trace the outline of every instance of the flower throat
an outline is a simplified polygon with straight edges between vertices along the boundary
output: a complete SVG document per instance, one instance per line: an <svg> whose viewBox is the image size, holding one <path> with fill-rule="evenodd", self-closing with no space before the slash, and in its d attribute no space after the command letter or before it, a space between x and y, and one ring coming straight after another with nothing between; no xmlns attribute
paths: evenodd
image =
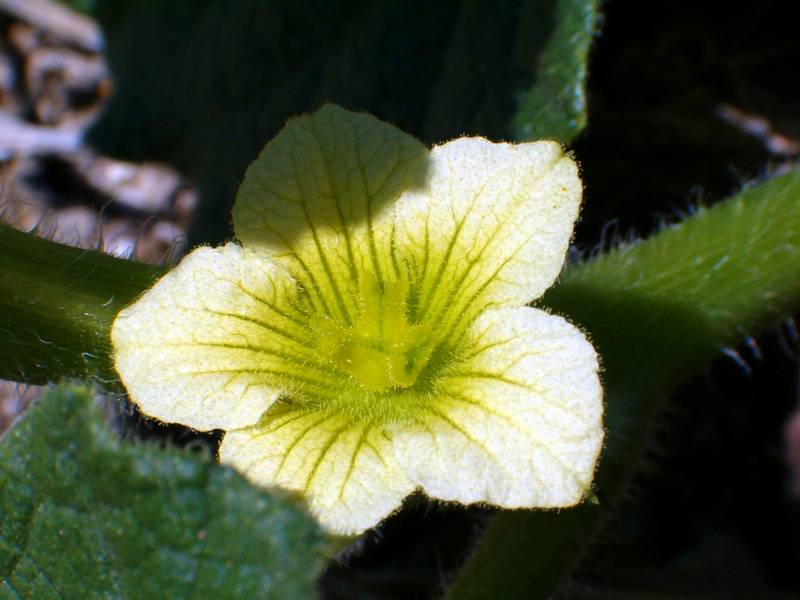
<svg viewBox="0 0 800 600"><path fill-rule="evenodd" d="M431 326L411 322L408 315L409 283L403 279L379 286L375 280L362 284L358 296L358 312L351 325L344 325L326 317L319 324L317 347L320 353L339 370L347 374L365 390L371 392L385 392L393 389L400 390L412 386L428 363L433 349Z"/></svg>

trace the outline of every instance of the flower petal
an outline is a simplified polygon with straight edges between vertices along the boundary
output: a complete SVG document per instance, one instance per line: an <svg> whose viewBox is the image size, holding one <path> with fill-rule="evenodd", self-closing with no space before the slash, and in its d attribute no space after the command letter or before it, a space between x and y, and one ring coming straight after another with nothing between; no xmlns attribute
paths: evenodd
<svg viewBox="0 0 800 600"><path fill-rule="evenodd" d="M588 492L603 438L602 419L602 397L596 353L581 332L561 318L536 309L524 307L486 311L471 327L463 360L441 378L440 390L422 422L398 427L392 432L398 459L414 481L432 497L466 503L485 502L509 508L572 506Z"/></svg>
<svg viewBox="0 0 800 600"><path fill-rule="evenodd" d="M267 249L308 289L317 311L350 325L358 309L358 294L361 276L367 273L381 283L391 263L391 208L403 191L422 185L428 151L421 143L401 131L366 114L353 113L329 104L312 115L293 118L264 149L258 159L248 168L234 206L233 217L236 236L246 246L259 246Z"/></svg>
<svg viewBox="0 0 800 600"><path fill-rule="evenodd" d="M465 323L487 307L521 306L540 296L553 282L562 267L579 209L582 188L576 165L555 142L544 141L520 144L493 143L481 138L461 138L431 149L428 169L429 187L424 190L410 191L400 200L396 215L396 253L410 265L417 287L417 320L437 322L442 330Z"/></svg>
<svg viewBox="0 0 800 600"><path fill-rule="evenodd" d="M300 492L307 498L311 510L324 527L337 534L355 534L375 525L400 506L404 497L414 490L414 486L395 460L391 443L378 428L367 423L353 424L335 413L297 409L289 405L275 405L257 425L227 432L219 449L220 461L233 466L257 484L280 487Z"/></svg>
<svg viewBox="0 0 800 600"><path fill-rule="evenodd" d="M202 248L195 250L132 305L120 312L113 325L111 335L115 350L115 365L132 399L146 414L168 422L178 422L202 430L239 427L256 422L282 391L294 384L311 392L326 385L326 373L314 363L314 350L305 343L304 316L299 307L295 283L288 273L262 252L246 250L234 243L216 249Z"/></svg>

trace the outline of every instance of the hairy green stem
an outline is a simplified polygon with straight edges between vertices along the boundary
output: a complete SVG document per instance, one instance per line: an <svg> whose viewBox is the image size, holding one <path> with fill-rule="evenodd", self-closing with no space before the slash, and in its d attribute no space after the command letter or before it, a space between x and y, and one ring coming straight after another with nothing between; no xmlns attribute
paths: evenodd
<svg viewBox="0 0 800 600"><path fill-rule="evenodd" d="M122 307L129 303L164 272L160 268L117 258L94 251L82 250L45 240L0 224L0 378L37 384L58 380L63 377L96 377L101 380L116 379L110 356L109 330L115 316Z"/></svg>
<svg viewBox="0 0 800 600"><path fill-rule="evenodd" d="M579 559L606 509L616 500L641 455L649 418L672 387L704 367L725 346L734 344L750 334L771 325L800 307L800 173L792 173L746 190L729 201L702 210L679 225L669 227L645 241L617 249L569 270L543 300L543 304L566 316L589 332L603 360L606 401L607 439L595 483L599 505L586 504L562 511L506 511L495 516L446 594L446 599L511 598L537 599L550 597Z"/></svg>

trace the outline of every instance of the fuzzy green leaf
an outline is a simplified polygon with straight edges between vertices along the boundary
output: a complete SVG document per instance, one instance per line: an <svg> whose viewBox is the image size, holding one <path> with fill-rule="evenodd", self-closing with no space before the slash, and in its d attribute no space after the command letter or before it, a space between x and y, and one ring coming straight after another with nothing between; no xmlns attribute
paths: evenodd
<svg viewBox="0 0 800 600"><path fill-rule="evenodd" d="M548 138L570 143L586 124L586 84L588 55L598 18L598 0L530 0L520 3L501 0L497 2L463 1L448 47L443 55L444 67L432 95L425 138L446 138L464 132L507 137L520 141Z"/></svg>
<svg viewBox="0 0 800 600"><path fill-rule="evenodd" d="M705 210L645 241L618 249L569 270L542 302L588 330L605 366L607 439L595 485L600 505L585 505L555 513L540 511L503 512L494 518L469 560L450 588L447 598L548 598L577 561L603 515L617 497L640 456L649 419L671 388L705 366L725 346L735 343L800 308L800 173L796 172L745 190L733 199Z"/></svg>
<svg viewBox="0 0 800 600"><path fill-rule="evenodd" d="M233 471L183 451L122 443L110 434L88 388L63 385L47 393L0 443L0 598L66 598L255 598L306 599L314 596L314 580L331 548L312 520L294 502L254 488Z"/></svg>
<svg viewBox="0 0 800 600"><path fill-rule="evenodd" d="M35 237L0 224L0 378L39 384L69 376L84 378L95 376L108 381L116 377L109 358L110 349L109 330L116 313L133 300L163 272L160 268L115 258L98 252L82 250Z"/></svg>
<svg viewBox="0 0 800 600"><path fill-rule="evenodd" d="M517 53L535 59L534 80L527 90L521 92L519 105L512 118L510 127L512 137L520 142L542 138L554 138L565 143L571 142L585 127L587 119L586 81L589 49L597 27L599 0L557 0L549 3L534 1L529 3L524 15L530 27L526 45L522 45Z"/></svg>

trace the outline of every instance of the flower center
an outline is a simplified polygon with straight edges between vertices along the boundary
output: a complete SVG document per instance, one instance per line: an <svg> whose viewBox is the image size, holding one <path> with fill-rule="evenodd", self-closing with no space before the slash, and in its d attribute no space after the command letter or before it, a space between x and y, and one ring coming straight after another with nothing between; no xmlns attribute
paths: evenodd
<svg viewBox="0 0 800 600"><path fill-rule="evenodd" d="M432 349L430 327L410 322L407 315L408 286L403 280L384 285L382 290L375 284L363 287L359 297L359 313L349 327L328 320L324 323L318 343L318 349L340 370L349 375L367 392L382 392L394 389L403 389L412 386L430 359Z"/></svg>

